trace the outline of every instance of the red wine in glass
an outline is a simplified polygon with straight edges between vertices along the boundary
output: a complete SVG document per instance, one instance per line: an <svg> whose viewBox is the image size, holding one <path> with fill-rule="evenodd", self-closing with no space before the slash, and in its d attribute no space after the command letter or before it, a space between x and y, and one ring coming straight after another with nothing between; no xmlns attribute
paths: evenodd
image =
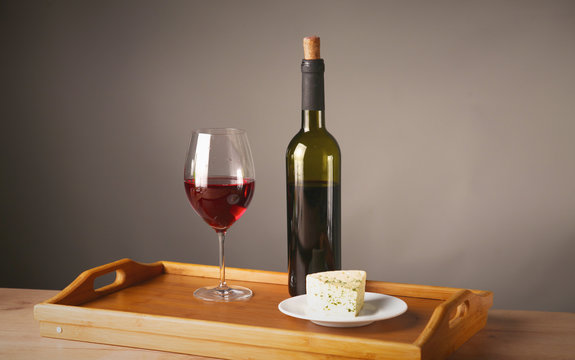
<svg viewBox="0 0 575 360"><path fill-rule="evenodd" d="M189 179L185 181L185 187L188 198L192 206L201 217L213 228L217 231L225 231L243 215L252 198L255 185L254 179L240 179L236 177L209 177L206 184L197 184L195 179Z"/></svg>
<svg viewBox="0 0 575 360"><path fill-rule="evenodd" d="M213 228L217 234L219 245L220 280L218 285L199 288L193 293L196 298L208 301L221 301L225 302L250 299L253 293L250 289L239 286L228 286L225 277L224 245L227 231L245 212L254 194L255 182L255 171L249 143L246 132L242 130L229 128L194 129L192 135L184 170L184 181L186 193L192 206L205 222Z"/></svg>

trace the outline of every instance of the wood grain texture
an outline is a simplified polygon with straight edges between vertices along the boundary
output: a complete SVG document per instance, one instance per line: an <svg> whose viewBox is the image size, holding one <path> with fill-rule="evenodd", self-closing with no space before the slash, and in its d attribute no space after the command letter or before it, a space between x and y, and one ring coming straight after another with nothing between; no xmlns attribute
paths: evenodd
<svg viewBox="0 0 575 360"><path fill-rule="evenodd" d="M206 359L202 357L198 357L180 354L160 352L155 351L75 341L66 341L39 336L39 323L33 319L33 308L35 304L57 295L60 291L48 290L13 289L0 288L0 360L28 360L32 359L53 360L79 360L195 360Z"/></svg>
<svg viewBox="0 0 575 360"><path fill-rule="evenodd" d="M226 280L232 281L237 280L257 282L282 285L287 285L287 277L285 273L279 272L246 269L242 269L231 267L226 267ZM182 263L166 261L159 262L164 266L164 272L170 274L199 277L219 278L219 266L214 266Z"/></svg>
<svg viewBox="0 0 575 360"><path fill-rule="evenodd" d="M466 343L451 356L448 360L482 360L486 359L503 360L552 360L575 360L575 313L546 312L534 311L491 310L486 327Z"/></svg>
<svg viewBox="0 0 575 360"><path fill-rule="evenodd" d="M513 360L572 359L575 352L575 314L571 313L501 310L490 310L487 325L447 359L452 360ZM183 360L208 359L203 357L125 347L112 346L93 343L48 338L39 336L39 326L33 317L33 305L57 295L57 290L6 289L0 288L0 359L20 360L29 359L58 360L80 359L93 360L99 359L126 360L138 359L147 360Z"/></svg>
<svg viewBox="0 0 575 360"><path fill-rule="evenodd" d="M228 358L265 359L272 355L276 358L315 358L404 359L440 359L451 353L484 325L493 298L490 292L369 281L368 291L386 292L402 298L408 305L408 311L399 317L358 328L332 328L319 326L307 321L289 317L278 311L277 305L289 296L286 285L287 274L283 273L231 268L228 277L229 282L251 288L255 294L249 301L226 303L205 302L195 298L192 293L196 288L217 283L218 267L167 262L141 264L125 259L85 272L59 295L35 307L35 317L42 322L41 331L43 336L72 339ZM101 289L92 290L94 278L113 271L119 274L113 283ZM216 347L206 345L220 342L233 349L233 356L222 353Z"/></svg>

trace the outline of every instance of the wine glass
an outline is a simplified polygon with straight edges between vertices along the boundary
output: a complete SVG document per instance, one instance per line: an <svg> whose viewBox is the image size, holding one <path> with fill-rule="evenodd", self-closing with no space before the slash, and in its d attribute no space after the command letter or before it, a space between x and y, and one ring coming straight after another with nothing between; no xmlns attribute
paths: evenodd
<svg viewBox="0 0 575 360"><path fill-rule="evenodd" d="M248 300L252 295L252 291L248 288L237 286L231 287L226 283L225 273L224 243L227 230L243 215L253 196L255 185L255 172L250 148L246 131L230 128L212 128L206 129L193 130L192 136L185 166L184 176L186 193L193 208L216 232L219 240L219 254L220 276L219 285L200 288L194 292L194 296L201 299L211 301L225 301Z"/></svg>

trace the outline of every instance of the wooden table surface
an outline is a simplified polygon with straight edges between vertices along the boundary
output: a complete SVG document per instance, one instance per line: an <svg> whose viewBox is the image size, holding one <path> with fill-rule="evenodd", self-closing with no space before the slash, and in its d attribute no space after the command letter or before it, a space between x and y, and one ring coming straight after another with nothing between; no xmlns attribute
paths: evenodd
<svg viewBox="0 0 575 360"><path fill-rule="evenodd" d="M532 311L490 310L487 326L448 358L449 360L476 359L504 360L555 359L575 360L575 314ZM58 291L50 290L8 289L0 288L0 359L16 360L21 359L141 359L145 360L152 359L178 360L183 359L207 359L201 357L73 341L53 339L40 337L38 324L33 317L33 306L55 295Z"/></svg>

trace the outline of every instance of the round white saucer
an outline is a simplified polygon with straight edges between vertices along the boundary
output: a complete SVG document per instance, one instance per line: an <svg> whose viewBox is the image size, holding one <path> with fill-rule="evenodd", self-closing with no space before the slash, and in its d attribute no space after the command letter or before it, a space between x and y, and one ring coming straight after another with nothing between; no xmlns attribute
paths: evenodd
<svg viewBox="0 0 575 360"><path fill-rule="evenodd" d="M375 321L383 320L395 317L404 313L407 309L407 304L402 300L392 296L376 293L366 292L364 299L364 306L358 315L354 317L344 317L336 315L331 315L319 313L312 313L308 308L306 295L302 295L289 298L281 302L278 306L279 310L283 313L290 316L311 321L316 324L331 327L355 327L368 325Z"/></svg>

